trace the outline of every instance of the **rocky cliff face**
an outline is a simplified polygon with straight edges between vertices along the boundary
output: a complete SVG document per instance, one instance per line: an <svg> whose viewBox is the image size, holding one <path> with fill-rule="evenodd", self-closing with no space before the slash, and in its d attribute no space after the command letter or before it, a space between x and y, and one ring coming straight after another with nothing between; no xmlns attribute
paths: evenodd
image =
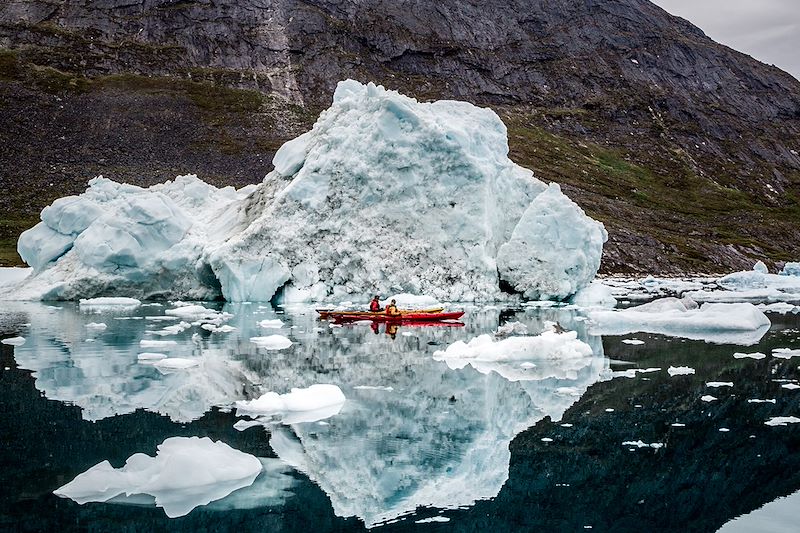
<svg viewBox="0 0 800 533"><path fill-rule="evenodd" d="M604 221L611 232L604 263L608 271L719 271L751 264L755 255L776 261L799 257L800 217L800 83L789 75L711 41L699 29L644 0L387 1L365 0L12 0L0 8L0 88L4 102L0 120L10 126L0 133L0 179L12 193L0 205L8 214L0 238L11 239L51 197L81 188L85 179L101 172L108 177L147 183L192 170L215 182L241 184L259 180L270 168L271 155L281 142L307 129L318 111L329 103L336 82L347 77L378 82L423 99L456 98L494 107L508 124L512 158L546 180L558 181L591 215Z"/></svg>

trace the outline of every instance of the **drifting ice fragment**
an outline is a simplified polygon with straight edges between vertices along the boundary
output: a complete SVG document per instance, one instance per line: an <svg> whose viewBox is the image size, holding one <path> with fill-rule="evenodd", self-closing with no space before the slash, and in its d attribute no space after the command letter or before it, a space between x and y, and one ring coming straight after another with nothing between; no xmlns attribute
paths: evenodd
<svg viewBox="0 0 800 533"><path fill-rule="evenodd" d="M800 418L792 416L788 417L774 417L765 422L766 425L773 426L785 426L791 424L800 423Z"/></svg>
<svg viewBox="0 0 800 533"><path fill-rule="evenodd" d="M670 376L685 375L690 375L695 374L695 369L690 367L683 366L679 367L670 366L667 371Z"/></svg>
<svg viewBox="0 0 800 533"><path fill-rule="evenodd" d="M293 344L291 340L284 336L280 335L268 335L270 336L256 337L251 337L249 341L260 347L269 350L279 350L287 348Z"/></svg>
<svg viewBox="0 0 800 533"><path fill-rule="evenodd" d="M17 337L13 337L0 340L1 345L2 344L14 346L20 346L25 345L26 339L20 336L15 336Z"/></svg>
<svg viewBox="0 0 800 533"><path fill-rule="evenodd" d="M168 517L173 518L186 515L194 508L218 500L239 489L251 485L263 468L257 457L236 450L222 442L215 442L208 438L188 437L171 437L160 444L155 457L139 453L132 455L121 468L115 470L107 460L99 463L53 493L59 496L69 498L80 504L91 502L105 502L122 495L147 494L153 496L157 507L162 507Z"/></svg>

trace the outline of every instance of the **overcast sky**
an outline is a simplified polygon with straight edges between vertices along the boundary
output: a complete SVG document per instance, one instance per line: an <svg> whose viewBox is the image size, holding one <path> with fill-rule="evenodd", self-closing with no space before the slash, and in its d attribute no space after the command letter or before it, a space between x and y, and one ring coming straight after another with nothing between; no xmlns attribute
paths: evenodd
<svg viewBox="0 0 800 533"><path fill-rule="evenodd" d="M700 28L710 37L718 42L745 53L763 62L775 65L800 79L800 0L651 0L656 4L672 14L685 18Z"/></svg>

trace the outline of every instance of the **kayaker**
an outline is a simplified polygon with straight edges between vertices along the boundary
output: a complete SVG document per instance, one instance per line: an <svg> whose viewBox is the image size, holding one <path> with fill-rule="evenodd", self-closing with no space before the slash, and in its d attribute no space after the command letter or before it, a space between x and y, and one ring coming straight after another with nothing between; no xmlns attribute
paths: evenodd
<svg viewBox="0 0 800 533"><path fill-rule="evenodd" d="M372 312L378 312L381 310L381 306L379 300L379 296L375 295L370 303L369 310Z"/></svg>
<svg viewBox="0 0 800 533"><path fill-rule="evenodd" d="M389 305L386 306L386 314L389 316L400 316L401 314L396 305L396 300L392 299Z"/></svg>

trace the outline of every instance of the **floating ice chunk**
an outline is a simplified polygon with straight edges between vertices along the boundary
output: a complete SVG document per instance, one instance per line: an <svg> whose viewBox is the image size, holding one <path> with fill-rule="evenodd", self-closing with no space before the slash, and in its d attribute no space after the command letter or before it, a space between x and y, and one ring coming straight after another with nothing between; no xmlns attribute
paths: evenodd
<svg viewBox="0 0 800 533"><path fill-rule="evenodd" d="M263 328L278 329L282 328L284 324L282 320L278 319L273 319L269 320L263 320L259 322L259 326Z"/></svg>
<svg viewBox="0 0 800 533"><path fill-rule="evenodd" d="M251 337L249 341L260 347L269 350L280 350L288 348L294 343L285 336L279 335L268 335L270 336L256 337Z"/></svg>
<svg viewBox="0 0 800 533"><path fill-rule="evenodd" d="M686 424L680 423L673 423L672 422L671 427L686 427Z"/></svg>
<svg viewBox="0 0 800 533"><path fill-rule="evenodd" d="M599 281L592 281L590 285L579 290L571 299L571 303L580 307L601 307L612 308L616 306L617 301L613 294L613 288Z"/></svg>
<svg viewBox="0 0 800 533"><path fill-rule="evenodd" d="M186 369L198 366L200 362L196 359L176 358L165 358L163 359L157 360L152 364L161 369Z"/></svg>
<svg viewBox="0 0 800 533"><path fill-rule="evenodd" d="M641 340L637 339L625 339L621 341L623 344L636 345L641 345L645 344L645 342Z"/></svg>
<svg viewBox="0 0 800 533"><path fill-rule="evenodd" d="M218 312L214 310L206 308L201 305L186 305L171 309L165 310L165 315L174 316L187 320L193 320L205 318L215 318L219 316Z"/></svg>
<svg viewBox="0 0 800 533"><path fill-rule="evenodd" d="M156 340L142 339L139 344L141 348L155 348L168 349L172 347L177 345L177 342L173 340Z"/></svg>
<svg viewBox="0 0 800 533"><path fill-rule="evenodd" d="M667 371L670 376L685 375L691 375L695 374L695 369L690 367L682 366L678 367L670 366Z"/></svg>
<svg viewBox="0 0 800 533"><path fill-rule="evenodd" d="M15 337L7 338L0 340L0 344L15 346L21 346L25 344L26 340L25 338L20 336Z"/></svg>
<svg viewBox="0 0 800 533"><path fill-rule="evenodd" d="M257 420L239 420L232 426L238 431L243 431L252 427L257 427L255 426L264 427L264 422Z"/></svg>
<svg viewBox="0 0 800 533"><path fill-rule="evenodd" d="M445 523L450 521L450 518L442 516L435 516L415 521L416 524L433 523Z"/></svg>
<svg viewBox="0 0 800 533"><path fill-rule="evenodd" d="M566 299L590 283L599 268L603 242L607 241L607 233L603 226L590 218L573 202L563 194L557 184L551 183L546 190L534 198L515 228L510 240L499 248L496 263L500 279L529 299Z"/></svg>
<svg viewBox="0 0 800 533"><path fill-rule="evenodd" d="M352 387L356 390L377 390L390 392L394 390L394 388L390 386L374 386L364 385L361 385Z"/></svg>
<svg viewBox="0 0 800 533"><path fill-rule="evenodd" d="M761 352L747 353L737 352L732 356L737 359L748 358L754 359L758 360L763 359L767 356Z"/></svg>
<svg viewBox="0 0 800 533"><path fill-rule="evenodd" d="M287 424L318 421L338 414L346 400L344 395L338 386L330 384L316 384L304 389L294 388L288 393L282 395L274 392L268 392L253 401L236 401L237 416L248 415L265 416L282 415L282 421Z"/></svg>
<svg viewBox="0 0 800 533"><path fill-rule="evenodd" d="M747 399L748 403L769 403L776 404L776 399Z"/></svg>
<svg viewBox="0 0 800 533"><path fill-rule="evenodd" d="M735 383L731 382L708 382L707 381L706 386L714 388L725 387L733 387Z"/></svg>
<svg viewBox="0 0 800 533"><path fill-rule="evenodd" d="M167 358L167 355L165 354L153 352L144 352L137 355L137 359L140 361L151 361L165 359Z"/></svg>
<svg viewBox="0 0 800 533"><path fill-rule="evenodd" d="M731 430L728 428L723 427L718 429L719 432L728 432Z"/></svg>
<svg viewBox="0 0 800 533"><path fill-rule="evenodd" d="M104 323L100 323L90 322L85 325L85 327L89 330L98 332L103 331L107 329L107 325Z"/></svg>
<svg viewBox="0 0 800 533"><path fill-rule="evenodd" d="M641 440L635 441L626 441L621 444L624 446L631 446L639 448L648 448L659 449L665 447L665 443L646 443Z"/></svg>
<svg viewBox="0 0 800 533"><path fill-rule="evenodd" d="M731 343L743 345L755 344L768 330L771 324L767 316L750 303L728 304L704 304L700 309L687 309L682 301L675 298L667 298L640 306L616 311L589 311L589 317L594 324L589 330L594 334L622 335L638 331L662 334L717 343Z"/></svg>
<svg viewBox="0 0 800 533"><path fill-rule="evenodd" d="M798 306L784 302L777 302L770 304L761 304L758 306L763 312L767 313L786 314L792 312L797 313L799 309Z"/></svg>
<svg viewBox="0 0 800 533"><path fill-rule="evenodd" d="M66 235L58 232L48 226L43 221L32 228L27 230L20 235L17 248L19 254L23 261L34 269L34 272L39 272L50 263L58 259L71 249L75 240L75 235Z"/></svg>
<svg viewBox="0 0 800 533"><path fill-rule="evenodd" d="M791 424L800 423L800 418L792 416L786 417L773 417L764 423L770 426L785 426Z"/></svg>
<svg viewBox="0 0 800 533"><path fill-rule="evenodd" d="M800 385L793 383L789 383L781 386L783 388L790 390L795 390L800 389Z"/></svg>
<svg viewBox="0 0 800 533"><path fill-rule="evenodd" d="M457 369L469 365L485 375L495 371L510 381L543 379L547 377L567 377L574 367L584 367L588 365L587 359L592 357L592 347L578 339L575 330L559 334L551 330L536 336L512 337L496 341L486 334L471 339L468 343L457 341L450 345L444 350L439 350L433 353L434 360L444 361L450 368ZM533 366L521 370L518 361L535 362Z"/></svg>
<svg viewBox="0 0 800 533"><path fill-rule="evenodd" d="M705 395L700 398L700 399L705 402L710 402L715 401L718 399L716 397L709 395Z"/></svg>
<svg viewBox="0 0 800 533"><path fill-rule="evenodd" d="M772 350L772 356L776 358L785 359L790 359L794 357L800 357L800 349L781 348L777 348Z"/></svg>
<svg viewBox="0 0 800 533"><path fill-rule="evenodd" d="M96 297L98 298L80 299L79 306L82 311L88 311L95 312L107 310L116 311L125 311L135 309L141 305L141 301L135 298L121 297Z"/></svg>
<svg viewBox="0 0 800 533"><path fill-rule="evenodd" d="M553 442L553 439L548 437L545 437L540 439L543 442L547 442L545 443Z"/></svg>
<svg viewBox="0 0 800 533"><path fill-rule="evenodd" d="M99 463L54 492L57 496L69 498L80 504L91 502L104 502L121 495L147 494L153 496L157 507L162 507L168 517L173 518L186 515L194 508L222 498L239 489L251 485L262 470L262 464L256 457L236 450L222 442L215 442L208 438L188 437L171 437L160 444L155 458L138 452L130 457L122 468L114 469L107 460Z"/></svg>
<svg viewBox="0 0 800 533"><path fill-rule="evenodd" d="M768 273L768 269L766 265L762 261L758 261L753 267L753 271L758 272L763 274L767 274Z"/></svg>

